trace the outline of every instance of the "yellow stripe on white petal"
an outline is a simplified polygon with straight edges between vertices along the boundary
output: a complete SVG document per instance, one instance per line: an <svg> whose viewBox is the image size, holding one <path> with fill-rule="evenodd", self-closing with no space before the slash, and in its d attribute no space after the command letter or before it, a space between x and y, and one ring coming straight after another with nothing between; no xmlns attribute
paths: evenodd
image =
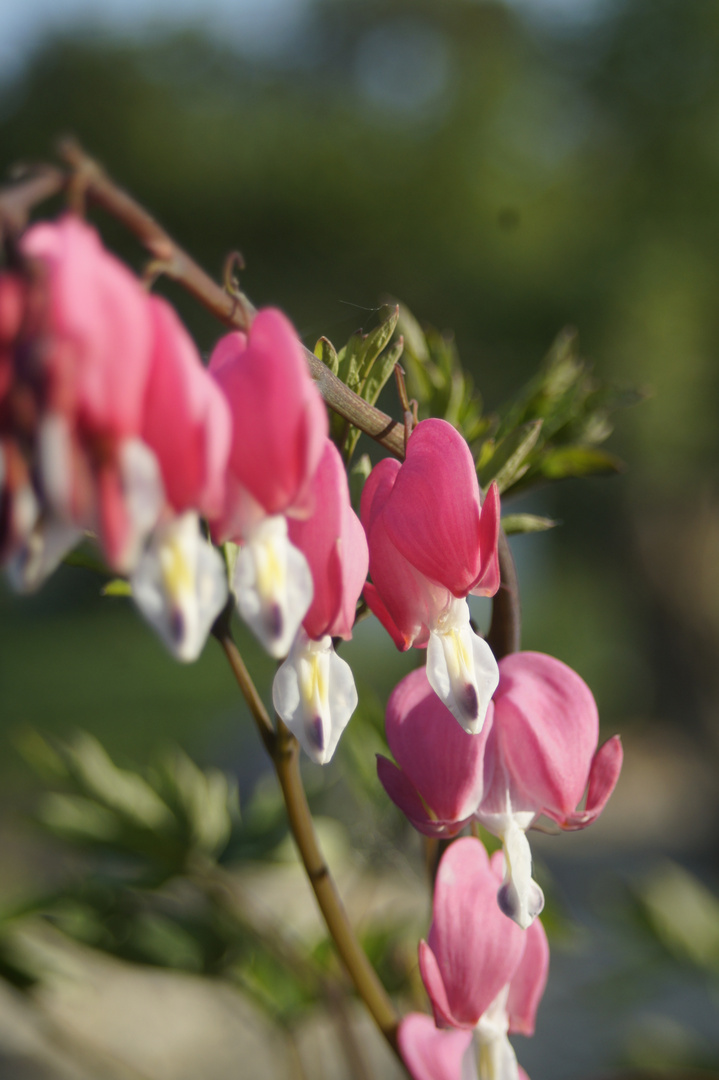
<svg viewBox="0 0 719 1080"><path fill-rule="evenodd" d="M309 757L318 764L326 764L332 757L340 737L357 705L358 698L353 676L349 665L335 653L330 636L325 636L319 641L310 640L301 628L290 654L278 670L273 683L273 704L278 714L294 734Z"/></svg>
<svg viewBox="0 0 719 1080"><path fill-rule="evenodd" d="M467 600L454 598L430 628L427 657L427 677L432 688L466 731L475 735L482 730L488 706L499 681L499 673L496 661L489 645L472 631Z"/></svg>
<svg viewBox="0 0 719 1080"><path fill-rule="evenodd" d="M270 654L277 659L285 657L312 602L314 590L311 572L304 555L289 541L285 516L278 515L264 519L250 534L238 552L232 574L232 586L240 615Z"/></svg>
<svg viewBox="0 0 719 1080"><path fill-rule="evenodd" d="M198 514L187 512L156 527L131 577L133 599L142 613L174 656L181 661L190 662L199 656L214 621L226 603L228 594L225 565L223 559L201 533Z"/></svg>

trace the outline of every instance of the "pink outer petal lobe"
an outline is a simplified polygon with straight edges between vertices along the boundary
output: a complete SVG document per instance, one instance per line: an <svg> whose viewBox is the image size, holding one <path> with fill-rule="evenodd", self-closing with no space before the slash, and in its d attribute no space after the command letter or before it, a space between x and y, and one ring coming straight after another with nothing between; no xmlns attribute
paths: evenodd
<svg viewBox="0 0 719 1080"><path fill-rule="evenodd" d="M549 965L549 947L545 931L538 917L525 932L525 947L521 961L511 981L507 1003L510 1033L530 1036L534 1034L537 1009L546 985Z"/></svg>
<svg viewBox="0 0 719 1080"><path fill-rule="evenodd" d="M307 369L300 342L293 327L282 313L274 309L265 309L256 315L245 344L242 336L231 335L217 344L209 367L225 393L232 413L234 430L230 467L237 481L246 488L269 516L280 514L306 516L311 512L310 485L323 451L328 429L326 409ZM226 517L232 517L229 507Z"/></svg>
<svg viewBox="0 0 719 1080"><path fill-rule="evenodd" d="M463 730L429 685L425 669L419 668L409 674L397 685L389 698L386 715L386 733L390 750L407 778L437 819L446 823L455 823L458 829L474 812L482 799L483 787L484 750L492 723L492 706L481 734L469 734Z"/></svg>
<svg viewBox="0 0 719 1080"><path fill-rule="evenodd" d="M404 1061L414 1080L461 1080L462 1058L472 1039L471 1033L467 1031L442 1031L437 1028L431 1017L413 1012L403 1019L398 1030L398 1043Z"/></svg>
<svg viewBox="0 0 719 1080"><path fill-rule="evenodd" d="M495 706L493 732L487 749L488 761L502 763L520 801L541 811L567 816L574 811L586 788L598 733L598 715L595 701L584 681L566 665L552 657L532 652L518 652L503 658L499 664L500 682L494 697Z"/></svg>
<svg viewBox="0 0 719 1080"><path fill-rule="evenodd" d="M443 420L429 419L419 423L409 439L406 458L384 510L384 517L389 537L402 554L424 576L443 585L456 597L466 596L481 573L479 522L480 518L480 498L475 466L467 443L452 426Z"/></svg>

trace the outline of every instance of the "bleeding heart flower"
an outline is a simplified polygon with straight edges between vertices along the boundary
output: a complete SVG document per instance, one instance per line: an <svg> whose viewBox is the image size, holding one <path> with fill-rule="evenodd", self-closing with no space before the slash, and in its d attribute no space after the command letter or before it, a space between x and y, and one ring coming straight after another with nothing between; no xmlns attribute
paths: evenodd
<svg viewBox="0 0 719 1080"><path fill-rule="evenodd" d="M243 544L236 558L232 583L240 613L273 657L285 657L313 597L312 576L306 561L288 540L285 517L306 518L312 511L311 483L321 457L329 427L325 407L307 369L299 340L289 321L279 311L267 309L257 314L248 334L230 333L219 342L211 357L210 369L225 395L232 413L233 427L224 511L212 523L213 535L220 543L228 540Z"/></svg>
<svg viewBox="0 0 719 1080"><path fill-rule="evenodd" d="M437 1025L473 1030L478 1059L479 1080L518 1080L518 1067L507 1033L533 1034L537 1008L546 983L549 957L547 938L538 920L528 931L523 931L500 911L493 899L502 873L502 853L497 853L490 861L482 844L471 836L453 842L442 858L436 878L432 921L428 941L419 943L420 972L431 1001Z"/></svg>
<svg viewBox="0 0 719 1080"><path fill-rule="evenodd" d="M141 433L159 465L167 501L163 514L132 575L133 599L174 655L185 662L197 659L214 620L228 600L227 573L223 559L202 534L199 517L214 517L223 508L226 468L232 435L229 407L219 387L203 366L194 344L170 306L159 297L149 297L154 329L153 358L146 393L145 409Z"/></svg>
<svg viewBox="0 0 719 1080"><path fill-rule="evenodd" d="M278 713L294 733L309 756L321 765L330 760L342 732L357 705L357 694L350 666L334 652L332 637L351 638L357 602L366 578L368 563L367 542L360 521L351 509L346 473L340 454L330 441L326 440L323 455L312 482L310 493L315 510L307 519L288 519L289 537L294 547L304 555L311 570L314 588L313 598L289 656L276 673L273 685L273 702Z"/></svg>
<svg viewBox="0 0 719 1080"><path fill-rule="evenodd" d="M378 756L378 775L388 795L421 833L431 836L454 836L473 818L484 791L484 752L492 721L492 703L481 733L473 736L460 728L455 719L431 688L424 667L408 674L391 693L386 710L386 734L389 747L399 768L384 757Z"/></svg>
<svg viewBox="0 0 719 1080"><path fill-rule="evenodd" d="M521 652L504 657L499 663L500 681L494 696L493 724L486 744L484 795L476 815L485 827L502 839L506 858L506 878L497 898L506 914L526 928L543 906L542 892L531 877L531 855L525 832L542 813L552 819L563 829L585 828L600 814L616 784L622 764L622 750L619 736L612 737L597 751L598 719L596 704L589 688L574 671L557 659L539 653ZM585 809L576 809L586 790L587 794Z"/></svg>
<svg viewBox="0 0 719 1080"><path fill-rule="evenodd" d="M11 403L7 411L10 427L22 430L25 445L33 447L31 467L40 513L28 542L33 554L18 552L18 564L24 567L19 584L34 588L65 552L58 550L58 539L64 537L68 550L86 529L97 530L110 567L124 573L135 565L143 540L162 508L162 486L155 460L139 438L152 351L152 322L147 297L139 282L121 262L104 250L95 230L70 214L55 223L36 224L25 233L19 245L26 272L23 319L13 343Z"/></svg>
<svg viewBox="0 0 719 1080"><path fill-rule="evenodd" d="M499 524L499 499L496 485L491 486L482 507L475 467L467 443L445 420L428 419L417 425L408 442L405 463L384 459L373 470L363 490L361 513L369 544L371 582L364 588L365 599L400 649L428 646L427 671L430 684L467 732L479 733L498 677L496 662L487 643L472 632L466 595L493 595L499 586L497 543Z"/></svg>

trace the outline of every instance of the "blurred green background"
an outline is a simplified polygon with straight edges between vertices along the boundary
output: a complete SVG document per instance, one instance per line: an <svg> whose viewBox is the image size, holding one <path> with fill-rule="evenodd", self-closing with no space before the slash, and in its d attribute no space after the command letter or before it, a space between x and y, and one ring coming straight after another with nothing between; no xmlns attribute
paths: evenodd
<svg viewBox="0 0 719 1080"><path fill-rule="evenodd" d="M620 957L608 976L579 957L558 958L545 1026L519 1056L533 1079L604 1075L619 1065L679 1067L719 1064L717 959L699 942L697 957L662 934L642 952L625 890L653 899L659 858L671 857L717 893L719 835L719 7L714 0L525 0L516 4L475 0L287 0L172 6L67 4L58 9L6 0L0 12L0 167L51 157L56 136L72 131L210 272L219 275L225 253L238 247L246 260L243 286L256 304L278 304L290 315L309 346L323 333L339 347L357 327L371 328L383 298L400 298L419 319L451 333L490 410L530 377L559 329L571 323L600 377L647 389L648 400L620 417L609 447L629 464L620 478L565 482L512 505L561 520L561 529L513 541L524 597L524 646L555 654L583 674L598 698L604 733L623 732L628 763L613 805L592 832L541 847L566 909ZM27 726L64 735L79 727L95 732L115 755L141 760L168 739L240 776L241 793L263 767L259 746L218 650L211 646L191 669L174 664L122 599L100 599L96 580L80 569L65 568L30 600L0 593L1 892L12 899L58 871L53 856L21 822L35 795L13 743ZM409 665L368 622L346 654L377 693L384 696ZM205 352L218 337L218 327L184 296L168 290ZM142 254L114 222L97 217L106 240L138 267ZM248 659L267 686L272 668L246 638ZM349 759L341 755L331 782L338 784ZM657 980L654 945L668 960ZM571 1004L573 1036L561 1028Z"/></svg>

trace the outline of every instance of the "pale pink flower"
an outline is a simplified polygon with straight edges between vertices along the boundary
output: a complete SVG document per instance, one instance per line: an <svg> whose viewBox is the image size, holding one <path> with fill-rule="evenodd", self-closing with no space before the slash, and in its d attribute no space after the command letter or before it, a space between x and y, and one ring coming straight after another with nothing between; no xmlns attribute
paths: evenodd
<svg viewBox="0 0 719 1080"><path fill-rule="evenodd" d="M579 675L556 658L533 652L518 652L500 660L500 682L494 696L493 722L485 750L484 796L475 816L503 842L507 866L506 878L498 897L504 911L526 927L544 904L540 888L531 880L531 855L525 833L542 813L552 819L563 829L585 828L601 813L617 781L623 760L620 736L613 736L598 749L598 713L592 693ZM584 809L576 809L587 791Z"/></svg>
<svg viewBox="0 0 719 1080"><path fill-rule="evenodd" d="M409 438L405 463L385 458L372 471L363 491L361 513L369 544L371 582L364 588L365 599L400 649L428 646L427 671L431 686L466 730L480 732L487 707L498 678L496 664L488 644L471 631L467 595L493 595L499 586L497 543L499 524L499 500L496 485L491 486L482 507L475 466L465 440L444 420L431 419L420 422Z"/></svg>
<svg viewBox="0 0 719 1080"><path fill-rule="evenodd" d="M442 858L435 883L433 918L427 942L420 942L419 954L420 972L431 1001L437 1025L473 1030L480 1063L479 1080L517 1080L517 1062L507 1037L508 1033L534 1034L536 1011L546 983L549 959L547 939L539 920L525 932L501 912L494 899L501 876L503 856L498 852L490 861L482 844L471 836L453 842Z"/></svg>

